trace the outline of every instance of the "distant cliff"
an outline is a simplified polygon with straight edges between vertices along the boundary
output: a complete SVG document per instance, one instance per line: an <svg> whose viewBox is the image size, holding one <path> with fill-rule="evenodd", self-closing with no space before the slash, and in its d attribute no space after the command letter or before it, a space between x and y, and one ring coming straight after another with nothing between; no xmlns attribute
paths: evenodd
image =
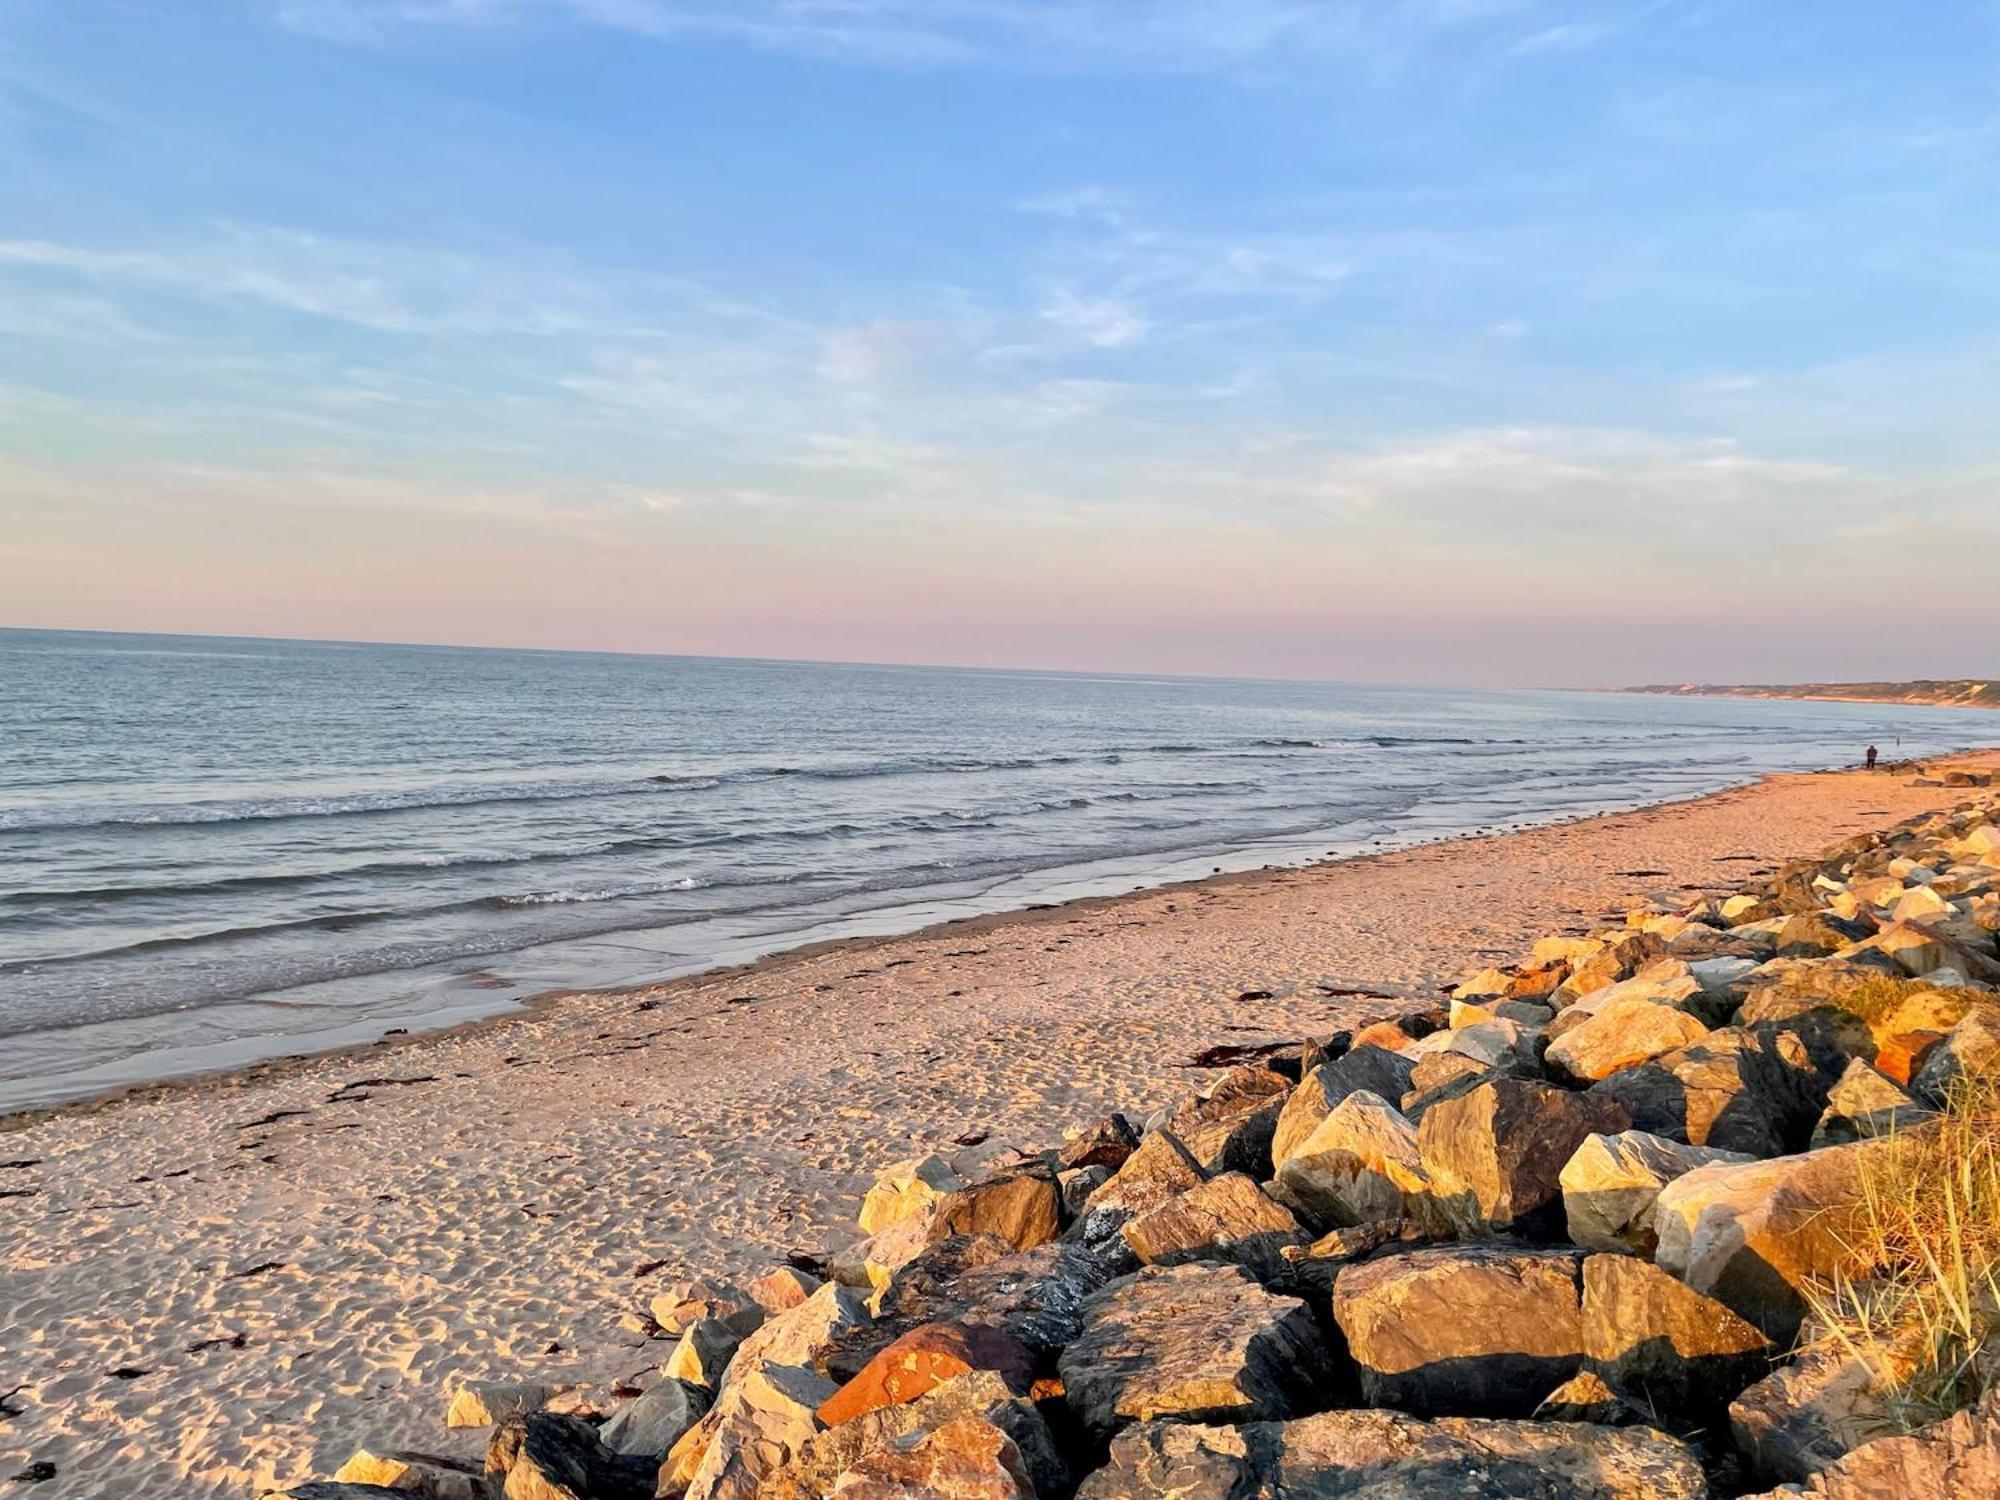
<svg viewBox="0 0 2000 1500"><path fill-rule="evenodd" d="M2000 708L2000 681L1959 680L1918 680L1899 682L1821 683L1783 685L1654 684L1627 688L1621 691L1658 694L1766 699L1807 699L1923 705Z"/></svg>

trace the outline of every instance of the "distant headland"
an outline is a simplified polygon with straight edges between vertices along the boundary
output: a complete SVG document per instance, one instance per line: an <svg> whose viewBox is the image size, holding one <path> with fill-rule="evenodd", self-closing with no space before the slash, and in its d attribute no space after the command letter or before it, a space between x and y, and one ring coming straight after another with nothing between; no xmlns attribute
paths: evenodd
<svg viewBox="0 0 2000 1500"><path fill-rule="evenodd" d="M1917 680L1897 682L1819 683L1781 685L1657 684L1623 688L1619 691L1652 694L1763 699L1803 699L1940 706L2000 708L2000 681L1956 680Z"/></svg>

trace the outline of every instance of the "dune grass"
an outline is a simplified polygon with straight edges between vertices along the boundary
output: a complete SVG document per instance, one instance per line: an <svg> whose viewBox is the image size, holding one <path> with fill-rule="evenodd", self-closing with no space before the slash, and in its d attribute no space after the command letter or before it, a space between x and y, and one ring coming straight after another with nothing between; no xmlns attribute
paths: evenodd
<svg viewBox="0 0 2000 1500"><path fill-rule="evenodd" d="M1974 1403L2000 1383L2000 1077L1961 1078L1952 1086L1942 1117L1899 1138L1896 1149L1868 1153L1860 1177L1860 1196L1845 1236L1867 1270L1808 1291L1811 1312L1823 1331L1873 1371L1894 1430L1911 1431Z"/></svg>

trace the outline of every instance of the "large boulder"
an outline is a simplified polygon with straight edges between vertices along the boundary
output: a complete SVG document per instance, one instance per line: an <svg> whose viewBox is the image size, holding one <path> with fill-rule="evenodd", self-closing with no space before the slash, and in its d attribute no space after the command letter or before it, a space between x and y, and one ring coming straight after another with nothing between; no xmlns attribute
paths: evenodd
<svg viewBox="0 0 2000 1500"><path fill-rule="evenodd" d="M400 1495L406 1500L485 1500L486 1491L478 1467L457 1459L432 1454L363 1448L356 1451L334 1474L334 1480L344 1484L373 1487Z"/></svg>
<svg viewBox="0 0 2000 1500"><path fill-rule="evenodd" d="M591 1424L577 1417L537 1411L502 1425L489 1442L485 1471L489 1487L499 1489L508 1500L649 1500L653 1493L655 1465L652 1460L616 1454L604 1447Z"/></svg>
<svg viewBox="0 0 2000 1500"><path fill-rule="evenodd" d="M1322 1230L1403 1217L1425 1194L1427 1181L1421 1159L1416 1128L1385 1100L1365 1089L1349 1093L1283 1161L1272 1184L1272 1194L1299 1214L1309 1225Z"/></svg>
<svg viewBox="0 0 2000 1500"><path fill-rule="evenodd" d="M1067 1491L1067 1471L1043 1419L1032 1401L1016 1396L1001 1376L991 1371L975 1370L947 1381L908 1402L878 1407L842 1424L807 1437L765 1481L757 1500L821 1500L870 1453L907 1437L938 1431L955 1422L971 1419L1000 1430L1011 1440L1036 1494L1049 1497Z"/></svg>
<svg viewBox="0 0 2000 1500"><path fill-rule="evenodd" d="M1100 1290L1085 1302L1081 1335L1060 1354L1059 1368L1070 1407L1089 1430L1105 1437L1127 1422L1163 1417L1204 1422L1285 1417L1305 1408L1331 1379L1331 1357L1304 1303L1271 1294L1236 1266L1185 1265L1145 1268Z"/></svg>
<svg viewBox="0 0 2000 1500"><path fill-rule="evenodd" d="M1018 1447L1000 1427L978 1418L966 1417L932 1430L910 1433L863 1453L850 1468L834 1479L826 1495L844 1500L1037 1500L1036 1491Z"/></svg>
<svg viewBox="0 0 2000 1500"><path fill-rule="evenodd" d="M931 1216L929 1238L932 1244L955 1235L993 1234L1006 1241L1018 1250L1029 1250L1059 1237L1063 1227L1060 1189L1052 1173L1044 1169L1023 1169L950 1192L937 1201Z"/></svg>
<svg viewBox="0 0 2000 1500"><path fill-rule="evenodd" d="M1570 1424L1445 1418L1430 1422L1392 1411L1333 1411L1292 1421L1198 1428L1153 1422L1129 1428L1113 1441L1105 1466L1085 1480L1076 1500L1396 1500L1706 1500L1708 1489L1700 1464L1683 1443L1643 1427L1618 1430Z"/></svg>
<svg viewBox="0 0 2000 1500"><path fill-rule="evenodd" d="M1165 1124L1207 1174L1240 1171L1260 1179L1270 1176L1274 1131L1292 1089L1291 1081L1272 1069L1250 1066L1233 1069L1214 1085L1181 1105Z"/></svg>
<svg viewBox="0 0 2000 1500"><path fill-rule="evenodd" d="M657 1463L707 1409L707 1396L694 1394L678 1380L663 1377L619 1410L599 1431L599 1438L613 1453L652 1459Z"/></svg>
<svg viewBox="0 0 2000 1500"><path fill-rule="evenodd" d="M1810 1143L1812 1147L1843 1144L1884 1134L1919 1123L1933 1114L1899 1085L1865 1061L1855 1057L1829 1094L1827 1107L1816 1126Z"/></svg>
<svg viewBox="0 0 2000 1500"><path fill-rule="evenodd" d="M1105 1257L1071 1241L997 1258L958 1274L933 1304L948 1307L952 1316L1001 1330L1043 1358L1070 1344L1081 1330L1084 1302L1117 1274ZM912 1311L920 1298L907 1299ZM906 1308L892 1310L903 1316Z"/></svg>
<svg viewBox="0 0 2000 1500"><path fill-rule="evenodd" d="M865 1195L857 1220L864 1233L874 1235L902 1220L931 1211L940 1198L965 1186L957 1172L940 1156L933 1155L894 1164L883 1170Z"/></svg>
<svg viewBox="0 0 2000 1500"><path fill-rule="evenodd" d="M832 1382L809 1367L765 1364L732 1377L713 1408L678 1441L658 1470L656 1494L664 1500L755 1500L764 1481L797 1453L807 1439L822 1428L815 1411L836 1391Z"/></svg>
<svg viewBox="0 0 2000 1500"><path fill-rule="evenodd" d="M1701 1041L1615 1074L1591 1086L1589 1094L1618 1103L1629 1115L1631 1127L1679 1141L1767 1158L1803 1146L1824 1106L1826 1089L1803 1042L1792 1033L1769 1033L1733 1027L1715 1031Z"/></svg>
<svg viewBox="0 0 2000 1500"><path fill-rule="evenodd" d="M1579 1084L1588 1084L1705 1038L1710 1030L1692 1015L1672 1005L1636 997L1602 1005L1551 1043L1545 1055L1545 1063ZM1576 1014L1579 1007L1565 1013L1565 1017Z"/></svg>
<svg viewBox="0 0 2000 1500"><path fill-rule="evenodd" d="M1428 1210L1465 1236L1497 1231L1547 1235L1561 1232L1561 1169L1589 1134L1621 1132L1632 1123L1621 1103L1523 1079L1497 1077L1430 1106L1418 1127L1417 1140L1424 1173L1428 1179Z"/></svg>
<svg viewBox="0 0 2000 1500"><path fill-rule="evenodd" d="M1711 1296L1774 1337L1788 1338L1796 1331L1807 1307L1802 1289L1810 1282L1866 1269L1858 1205L1860 1176L1871 1153L1905 1150L1916 1140L1913 1135L1885 1137L1773 1160L1700 1167L1663 1188L1656 1205L1657 1264L1701 1293Z"/></svg>
<svg viewBox="0 0 2000 1500"><path fill-rule="evenodd" d="M1411 1087L1412 1070L1416 1065L1409 1058L1383 1047L1359 1046L1311 1071L1289 1095L1274 1130L1272 1153L1274 1164L1281 1164L1292 1155L1342 1099L1363 1089L1389 1101L1399 1100Z"/></svg>
<svg viewBox="0 0 2000 1500"><path fill-rule="evenodd" d="M2000 1391L1990 1392L1980 1404L1906 1436L1881 1437L1860 1446L1809 1479L1803 1490L1774 1491L1749 1500L1771 1500L1800 1495L1817 1500L1959 1500L2000 1494Z"/></svg>
<svg viewBox="0 0 2000 1500"><path fill-rule="evenodd" d="M1592 1134L1584 1140L1558 1174L1569 1239L1582 1248L1610 1252L1630 1252L1650 1257L1658 1244L1654 1223L1657 1196L1666 1185L1698 1167L1718 1162L1745 1162L1750 1157L1687 1144L1633 1129L1615 1134Z"/></svg>
<svg viewBox="0 0 2000 1500"><path fill-rule="evenodd" d="M1658 1413L1708 1419L1768 1369L1773 1350L1769 1338L1723 1305L1690 1289L1650 1263L1625 1255L1603 1254L1587 1257L1583 1267L1583 1343L1587 1364L1616 1391Z"/></svg>
<svg viewBox="0 0 2000 1500"><path fill-rule="evenodd" d="M1025 1393L1034 1379L1034 1355L1019 1342L998 1329L975 1324L935 1323L921 1325L893 1341L816 1409L819 1420L828 1427L841 1425L879 1407L910 1402L941 1384L973 1370L990 1370L1001 1376L1015 1392Z"/></svg>
<svg viewBox="0 0 2000 1500"><path fill-rule="evenodd" d="M1892 1429L1895 1388L1915 1367L1910 1349L1868 1342L1864 1353L1843 1339L1827 1336L1810 1341L1791 1362L1780 1366L1739 1394L1729 1407L1729 1425L1737 1446L1758 1478L1773 1483L1802 1481L1837 1462L1850 1451Z"/></svg>
<svg viewBox="0 0 2000 1500"><path fill-rule="evenodd" d="M1247 1268L1263 1282L1272 1279L1279 1266L1281 1249L1310 1239L1290 1212L1270 1197L1246 1175L1227 1172L1126 1223L1121 1233L1142 1265L1170 1265L1193 1261L1229 1261Z"/></svg>
<svg viewBox="0 0 2000 1500"><path fill-rule="evenodd" d="M821 1367L828 1350L838 1347L869 1326L871 1318L865 1301L854 1289L828 1282L797 1306L766 1321L739 1345L727 1373L732 1384L740 1373L763 1365Z"/></svg>
<svg viewBox="0 0 2000 1500"><path fill-rule="evenodd" d="M1579 1370L1584 1354L1578 1257L1566 1251L1458 1245L1412 1251L1350 1266L1339 1274L1334 1287L1332 1309L1359 1372L1366 1403L1426 1414L1527 1416L1543 1395Z"/></svg>
<svg viewBox="0 0 2000 1500"><path fill-rule="evenodd" d="M1072 1231L1089 1243L1114 1237L1125 1221L1163 1205L1206 1180L1210 1175L1173 1131L1165 1128L1149 1131L1126 1161L1088 1198L1086 1207Z"/></svg>
<svg viewBox="0 0 2000 1500"><path fill-rule="evenodd" d="M1929 1049L1912 1080L1912 1090L1921 1100L1942 1105L1959 1079L2000 1078L2000 1007L1987 1005L1967 1012L1933 1048Z"/></svg>

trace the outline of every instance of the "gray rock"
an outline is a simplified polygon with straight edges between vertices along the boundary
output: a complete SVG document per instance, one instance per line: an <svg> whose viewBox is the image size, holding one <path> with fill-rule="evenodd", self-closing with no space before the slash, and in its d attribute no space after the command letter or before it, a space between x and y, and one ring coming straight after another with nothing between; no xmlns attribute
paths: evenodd
<svg viewBox="0 0 2000 1500"><path fill-rule="evenodd" d="M1839 1461L1845 1454L1892 1429L1891 1393L1877 1371L1891 1372L1900 1381L1913 1366L1908 1353L1884 1346L1871 1348L1866 1361L1837 1339L1825 1338L1809 1343L1790 1363L1780 1366L1742 1392L1729 1406L1729 1426L1737 1446L1758 1478L1775 1483L1802 1481Z"/></svg>
<svg viewBox="0 0 2000 1500"><path fill-rule="evenodd" d="M1882 1135L1932 1117L1934 1112L1920 1104L1914 1097L1868 1063L1857 1056L1829 1094L1827 1107L1815 1128L1811 1142L1812 1148L1842 1144Z"/></svg>
<svg viewBox="0 0 2000 1500"><path fill-rule="evenodd" d="M1805 1495L1817 1500L1955 1500L2000 1495L2000 1391L1994 1391L1978 1405L1907 1436L1882 1437L1862 1445L1810 1478L1803 1491L1776 1491L1750 1500L1778 1500L1779 1495Z"/></svg>
<svg viewBox="0 0 2000 1500"><path fill-rule="evenodd" d="M654 1489L656 1462L612 1453L602 1445L593 1426L579 1418L538 1411L501 1425L490 1439L485 1469L488 1482L502 1487L507 1500L650 1500Z"/></svg>
<svg viewBox="0 0 2000 1500"><path fill-rule="evenodd" d="M1590 1087L1589 1094L1613 1101L1629 1112L1631 1127L1679 1141L1765 1158L1802 1148L1825 1104L1826 1089L1801 1039L1789 1033L1770 1034L1733 1027L1716 1031L1700 1042L1616 1074Z"/></svg>
<svg viewBox="0 0 2000 1500"><path fill-rule="evenodd" d="M664 1377L618 1411L599 1431L598 1437L611 1452L624 1455L649 1457L658 1462L707 1409L707 1398L695 1396L677 1380Z"/></svg>
<svg viewBox="0 0 2000 1500"><path fill-rule="evenodd" d="M1083 1306L1083 1331L1058 1359L1067 1402L1088 1430L1106 1437L1128 1422L1163 1417L1202 1422L1284 1417L1303 1409L1332 1378L1331 1357L1307 1308L1298 1300L1272 1295L1236 1266L1147 1267L1096 1292Z"/></svg>

